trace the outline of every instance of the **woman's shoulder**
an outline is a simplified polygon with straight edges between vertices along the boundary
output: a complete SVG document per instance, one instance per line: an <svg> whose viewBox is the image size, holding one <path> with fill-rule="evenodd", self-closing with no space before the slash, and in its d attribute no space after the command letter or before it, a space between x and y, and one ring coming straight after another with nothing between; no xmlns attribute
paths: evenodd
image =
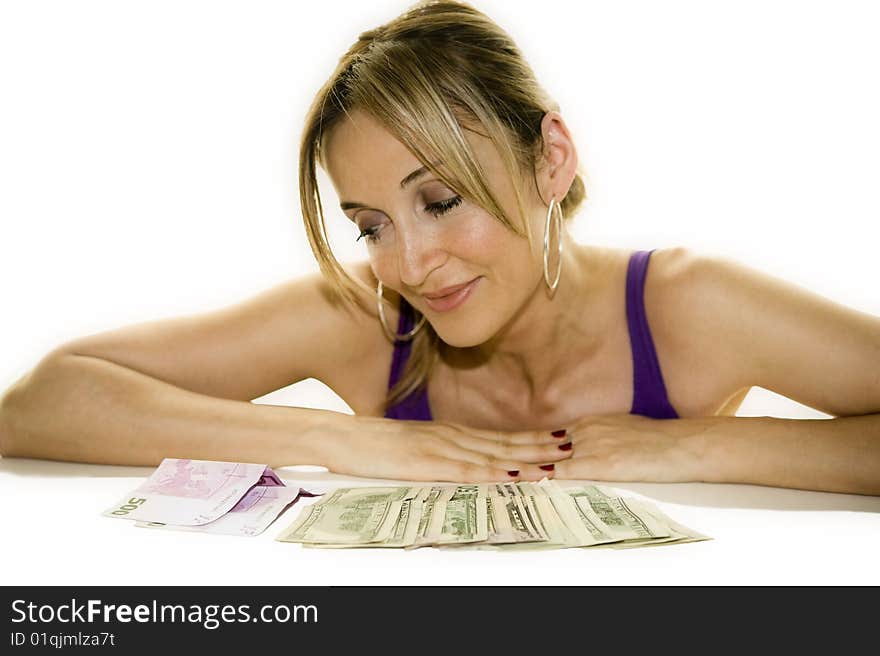
<svg viewBox="0 0 880 656"><path fill-rule="evenodd" d="M321 381L347 402L357 414L376 414L385 397L393 346L385 334L379 321L376 291L377 281L367 260L343 265L344 272L361 285L351 289L355 296L354 303L344 300L337 292L334 284L326 275L316 274L309 277L307 284L325 299L327 311L321 323L321 349L329 354L322 371ZM384 294L386 301L385 314L388 325L397 326L399 298L395 291L385 289Z"/></svg>
<svg viewBox="0 0 880 656"><path fill-rule="evenodd" d="M656 249L651 255L644 281L643 302L645 313L655 345L667 354L679 356L699 349L699 340L707 336L694 330L699 324L697 318L701 310L697 292L705 272L704 260L707 256L687 247L675 246Z"/></svg>
<svg viewBox="0 0 880 656"><path fill-rule="evenodd" d="M748 388L742 367L743 358L732 352L723 335L723 326L737 320L738 310L735 306L735 296L723 290L737 282L725 272L742 266L726 258L687 247L677 246L658 249L651 256L644 291L645 312L668 390L670 401L684 414L713 414L730 398L744 393ZM722 276L730 279L721 282Z"/></svg>
<svg viewBox="0 0 880 656"><path fill-rule="evenodd" d="M607 275L609 277L625 278L630 261L639 252L650 253L647 281L656 286L672 282L675 278L692 274L699 259L707 257L685 246L675 246L650 249L638 249L588 244L578 244L578 249L583 259L590 262L587 269L597 274Z"/></svg>
<svg viewBox="0 0 880 656"><path fill-rule="evenodd" d="M691 324L696 317L705 314L708 300L715 310L723 309L727 301L718 297L723 287L720 283L736 285L736 276L730 273L737 270L744 271L745 267L729 258L683 246L675 246L657 249L651 254L644 290L646 312L651 319L651 329L681 332L682 323Z"/></svg>
<svg viewBox="0 0 880 656"><path fill-rule="evenodd" d="M673 246L654 249L649 259L649 274L646 278L646 291L650 285L654 293L668 292L684 282L690 280L699 273L699 266L707 256L691 248L682 246Z"/></svg>
<svg viewBox="0 0 880 656"><path fill-rule="evenodd" d="M690 313L698 310L689 302L692 292L705 270L703 263L706 257L690 248L679 246L652 249L643 273L642 304L651 332L655 339L668 340L682 336L683 328L689 324ZM649 249L637 249L597 246L588 246L585 252L594 263L591 268L596 276L604 278L609 286L608 302L612 304L614 313L622 312L626 305L627 285L632 272L631 265L638 252L646 253Z"/></svg>

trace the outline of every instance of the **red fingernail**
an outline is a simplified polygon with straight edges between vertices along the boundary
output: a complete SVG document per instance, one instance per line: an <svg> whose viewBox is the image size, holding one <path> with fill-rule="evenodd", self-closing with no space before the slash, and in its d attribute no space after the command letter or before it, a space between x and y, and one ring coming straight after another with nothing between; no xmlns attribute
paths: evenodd
<svg viewBox="0 0 880 656"><path fill-rule="evenodd" d="M568 442L557 447L563 451L568 451L572 449L572 442Z"/></svg>
<svg viewBox="0 0 880 656"><path fill-rule="evenodd" d="M565 437L566 435L566 431L567 430L564 429L560 430L554 431L550 434L554 437Z"/></svg>
<svg viewBox="0 0 880 656"><path fill-rule="evenodd" d="M514 477L515 477L519 475L519 470L512 470L507 472L509 476Z"/></svg>
<svg viewBox="0 0 880 656"><path fill-rule="evenodd" d="M549 464L547 465L539 466L540 469L546 471L553 471L555 468L554 464Z"/></svg>

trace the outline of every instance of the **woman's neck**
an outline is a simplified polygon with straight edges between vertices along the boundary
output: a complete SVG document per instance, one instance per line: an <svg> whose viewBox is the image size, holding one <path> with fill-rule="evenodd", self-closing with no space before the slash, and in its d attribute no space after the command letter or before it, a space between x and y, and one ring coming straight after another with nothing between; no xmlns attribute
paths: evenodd
<svg viewBox="0 0 880 656"><path fill-rule="evenodd" d="M543 278L514 317L490 340L478 346L462 349L446 347L441 350L441 356L447 365L458 370L466 369L504 390L504 397L517 399L517 407L543 406L562 395L566 375L599 349L607 338L610 273L608 253L602 249L580 245L567 236L563 257L563 270L555 293L551 298Z"/></svg>

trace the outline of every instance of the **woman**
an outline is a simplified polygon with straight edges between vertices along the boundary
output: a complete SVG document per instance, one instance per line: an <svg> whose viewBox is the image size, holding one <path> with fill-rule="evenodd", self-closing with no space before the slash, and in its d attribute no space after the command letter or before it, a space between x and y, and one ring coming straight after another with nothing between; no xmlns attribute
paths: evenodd
<svg viewBox="0 0 880 656"><path fill-rule="evenodd" d="M564 226L586 197L574 142L557 105L546 95L509 36L468 4L429 1L359 38L318 93L307 116L300 149L300 193L306 230L323 274L292 281L220 312L132 326L63 343L6 392L0 413L0 448L4 455L154 466L164 457L322 465L340 473L407 480L477 481L566 479L735 482L880 495L880 321L732 262L677 248L632 252L574 243ZM368 240L369 261L345 268L330 253L316 177L318 164L326 171L359 238ZM347 402L356 415L248 403L253 399L307 377L323 381ZM732 416L753 384L767 388L834 416L824 421Z"/></svg>

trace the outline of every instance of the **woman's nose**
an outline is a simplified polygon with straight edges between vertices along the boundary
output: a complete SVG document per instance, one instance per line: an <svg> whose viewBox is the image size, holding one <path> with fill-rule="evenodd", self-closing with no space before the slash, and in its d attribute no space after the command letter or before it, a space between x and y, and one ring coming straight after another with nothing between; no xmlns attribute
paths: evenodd
<svg viewBox="0 0 880 656"><path fill-rule="evenodd" d="M442 264L443 255L435 240L423 231L413 230L404 231L398 231L398 271L401 282L408 287L415 289L422 287L427 276L433 269Z"/></svg>

